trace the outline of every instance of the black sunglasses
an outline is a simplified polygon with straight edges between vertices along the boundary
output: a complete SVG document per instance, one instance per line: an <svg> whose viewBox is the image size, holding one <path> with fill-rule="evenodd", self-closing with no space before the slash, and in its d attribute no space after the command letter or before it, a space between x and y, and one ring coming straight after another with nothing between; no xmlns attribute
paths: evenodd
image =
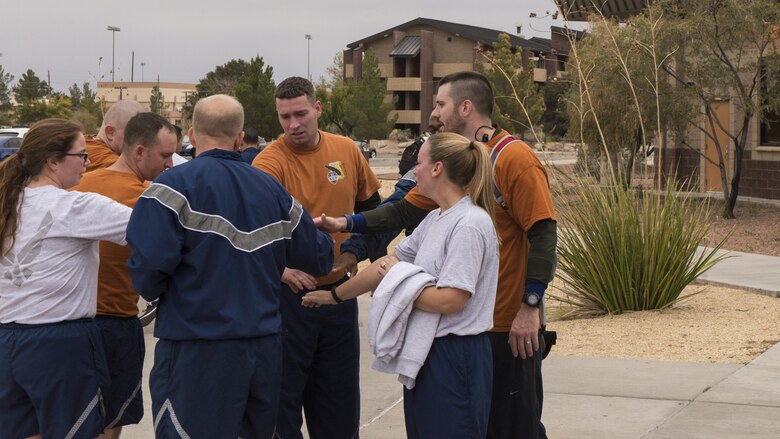
<svg viewBox="0 0 780 439"><path fill-rule="evenodd" d="M67 156L78 156L82 157L84 163L86 164L88 159L88 153L84 152L86 153L66 153L62 155Z"/></svg>

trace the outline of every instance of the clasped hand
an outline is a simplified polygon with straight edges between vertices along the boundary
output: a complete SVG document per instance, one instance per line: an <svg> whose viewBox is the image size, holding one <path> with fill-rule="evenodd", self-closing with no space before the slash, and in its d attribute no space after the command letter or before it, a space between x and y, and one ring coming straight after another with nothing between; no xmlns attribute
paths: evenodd
<svg viewBox="0 0 780 439"><path fill-rule="evenodd" d="M367 269L343 284L337 287L337 295L342 301L354 298L376 287L383 278L399 260L394 255L391 255L380 258L373 263ZM333 293L329 290L316 290L310 292L303 296L302 301L302 305L306 307L313 308L322 305L333 305L337 303L333 297Z"/></svg>
<svg viewBox="0 0 780 439"><path fill-rule="evenodd" d="M332 233L344 232L347 224L345 217L330 217L323 214L318 217L314 217L312 218L315 225L318 229L325 232Z"/></svg>

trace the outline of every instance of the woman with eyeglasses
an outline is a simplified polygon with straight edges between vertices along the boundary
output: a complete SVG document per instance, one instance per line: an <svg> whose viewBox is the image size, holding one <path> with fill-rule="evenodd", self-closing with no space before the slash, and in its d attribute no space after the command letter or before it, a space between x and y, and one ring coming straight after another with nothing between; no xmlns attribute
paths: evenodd
<svg viewBox="0 0 780 439"><path fill-rule="evenodd" d="M101 391L108 379L101 337L92 320L96 312L97 275L99 263L98 242L102 240L125 244L125 231L132 209L97 194L66 191L79 182L88 162L84 137L79 126L66 120L47 119L34 124L23 140L18 152L0 163L0 414L0 437L96 438L103 430Z"/></svg>

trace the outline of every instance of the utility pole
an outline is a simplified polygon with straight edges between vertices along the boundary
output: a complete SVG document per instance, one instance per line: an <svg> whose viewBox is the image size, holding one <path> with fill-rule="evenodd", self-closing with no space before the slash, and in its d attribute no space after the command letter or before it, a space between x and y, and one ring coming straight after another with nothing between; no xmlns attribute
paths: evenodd
<svg viewBox="0 0 780 439"><path fill-rule="evenodd" d="M134 50L132 51L131 60L131 83L134 82Z"/></svg>
<svg viewBox="0 0 780 439"><path fill-rule="evenodd" d="M310 67L310 42L312 38L310 34L305 34L305 37L307 41L307 78L310 82L311 80Z"/></svg>
<svg viewBox="0 0 780 439"><path fill-rule="evenodd" d="M111 32L112 32L112 71L111 69L112 77L112 83L115 82L115 33L120 31L120 27L111 26L107 26L107 30Z"/></svg>
<svg viewBox="0 0 780 439"><path fill-rule="evenodd" d="M123 90L129 88L126 86L115 86L112 88L120 90L119 91L119 101L123 100Z"/></svg>

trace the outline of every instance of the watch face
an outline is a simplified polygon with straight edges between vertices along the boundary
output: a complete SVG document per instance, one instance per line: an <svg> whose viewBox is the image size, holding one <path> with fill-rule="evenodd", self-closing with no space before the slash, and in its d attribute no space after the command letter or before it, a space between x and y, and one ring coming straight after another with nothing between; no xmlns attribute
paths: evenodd
<svg viewBox="0 0 780 439"><path fill-rule="evenodd" d="M530 306L534 307L538 306L539 302L540 299L538 295L532 293L528 293L525 297L525 302Z"/></svg>

